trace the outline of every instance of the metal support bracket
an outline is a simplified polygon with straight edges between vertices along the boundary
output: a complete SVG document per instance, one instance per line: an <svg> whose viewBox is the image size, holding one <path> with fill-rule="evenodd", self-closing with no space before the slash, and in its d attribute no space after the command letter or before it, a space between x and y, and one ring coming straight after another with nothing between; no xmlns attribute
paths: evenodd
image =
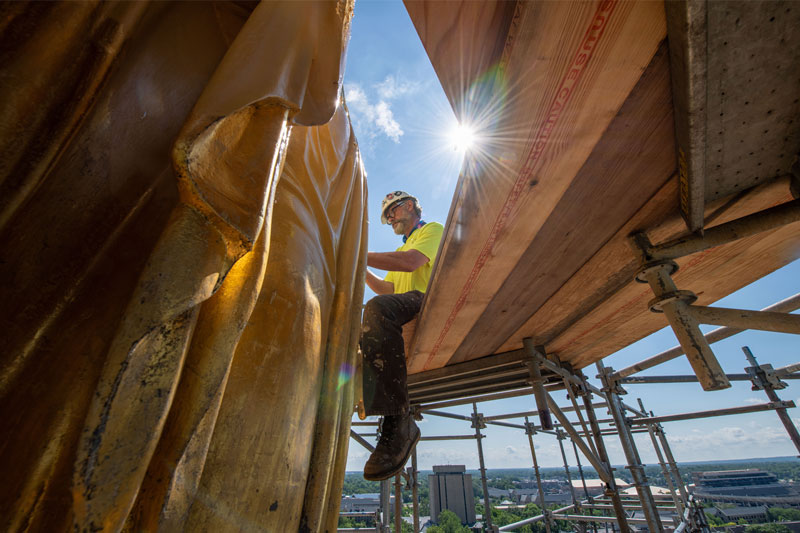
<svg viewBox="0 0 800 533"><path fill-rule="evenodd" d="M672 328L704 390L720 390L730 387L730 383L699 327L699 322L690 309L690 304L696 296L688 291L679 291L671 277L678 269L678 265L672 260L656 260L644 264L636 277L637 281L649 284L656 297L650 304L651 310L663 312ZM647 257L649 242L645 234L636 234L633 240L641 248L642 257Z"/></svg>
<svg viewBox="0 0 800 533"><path fill-rule="evenodd" d="M526 362L530 375L530 384L533 389L535 399L540 421L541 427L546 430L553 430L553 425L547 402L547 394L544 385L544 380L541 373L540 363L535 356L545 357L543 348L536 347L530 337L523 339L523 346L528 359Z"/></svg>
<svg viewBox="0 0 800 533"><path fill-rule="evenodd" d="M745 369L753 384L751 389L754 391L764 390L770 387L775 390L783 389L787 387L787 383L781 380L775 372L771 364L760 364L759 366L747 367Z"/></svg>
<svg viewBox="0 0 800 533"><path fill-rule="evenodd" d="M602 390L605 394L611 392L620 395L624 395L628 393L621 385L619 379L614 374L613 367L605 367L601 373L596 376L601 382L603 386Z"/></svg>
<svg viewBox="0 0 800 533"><path fill-rule="evenodd" d="M486 424L483 413L473 413L470 418L471 418L471 428L480 430L486 428ZM483 436L481 434L481 439Z"/></svg>

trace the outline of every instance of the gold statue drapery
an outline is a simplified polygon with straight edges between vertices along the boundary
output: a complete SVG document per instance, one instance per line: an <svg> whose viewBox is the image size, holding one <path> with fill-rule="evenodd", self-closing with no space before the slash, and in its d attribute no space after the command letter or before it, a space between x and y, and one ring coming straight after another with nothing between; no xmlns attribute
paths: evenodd
<svg viewBox="0 0 800 533"><path fill-rule="evenodd" d="M215 531L334 530L352 407L351 373L363 286L366 215L364 172L345 110L337 105L352 6L348 2L269 3L250 8L239 3L155 4L13 4L5 6L3 57L20 58L3 64L4 119L0 127L0 151L11 156L0 169L5 200L1 205L2 295L0 314L6 337L0 368L3 420L2 463L8 478L0 497L4 530ZM29 111L17 92L25 90L38 99Z"/></svg>

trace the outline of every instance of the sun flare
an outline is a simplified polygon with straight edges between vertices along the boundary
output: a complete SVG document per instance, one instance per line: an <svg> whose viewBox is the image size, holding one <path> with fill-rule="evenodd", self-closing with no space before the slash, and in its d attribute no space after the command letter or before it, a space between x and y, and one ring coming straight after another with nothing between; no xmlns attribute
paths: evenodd
<svg viewBox="0 0 800 533"><path fill-rule="evenodd" d="M448 138L456 151L465 152L474 146L476 139L474 131L468 125L462 124L457 124L449 133Z"/></svg>

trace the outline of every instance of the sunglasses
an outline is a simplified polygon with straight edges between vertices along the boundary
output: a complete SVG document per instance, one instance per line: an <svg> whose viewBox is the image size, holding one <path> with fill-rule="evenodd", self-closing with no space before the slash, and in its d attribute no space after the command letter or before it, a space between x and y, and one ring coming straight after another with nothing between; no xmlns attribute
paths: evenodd
<svg viewBox="0 0 800 533"><path fill-rule="evenodd" d="M403 200L399 202L398 202L386 210L386 218L394 218L395 212L397 208L405 204L407 200Z"/></svg>

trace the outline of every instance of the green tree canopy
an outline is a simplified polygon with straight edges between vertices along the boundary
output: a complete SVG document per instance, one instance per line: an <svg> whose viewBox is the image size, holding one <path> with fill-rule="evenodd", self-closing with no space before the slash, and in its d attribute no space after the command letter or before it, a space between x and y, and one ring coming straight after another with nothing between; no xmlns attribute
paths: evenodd
<svg viewBox="0 0 800 533"><path fill-rule="evenodd" d="M444 510L439 513L438 520L438 527L440 527L443 533L470 533L470 529L463 525L462 524L460 518L454 513L448 510Z"/></svg>
<svg viewBox="0 0 800 533"><path fill-rule="evenodd" d="M779 524L769 524L750 525L745 529L745 533L791 533L791 530L787 527L783 525Z"/></svg>

